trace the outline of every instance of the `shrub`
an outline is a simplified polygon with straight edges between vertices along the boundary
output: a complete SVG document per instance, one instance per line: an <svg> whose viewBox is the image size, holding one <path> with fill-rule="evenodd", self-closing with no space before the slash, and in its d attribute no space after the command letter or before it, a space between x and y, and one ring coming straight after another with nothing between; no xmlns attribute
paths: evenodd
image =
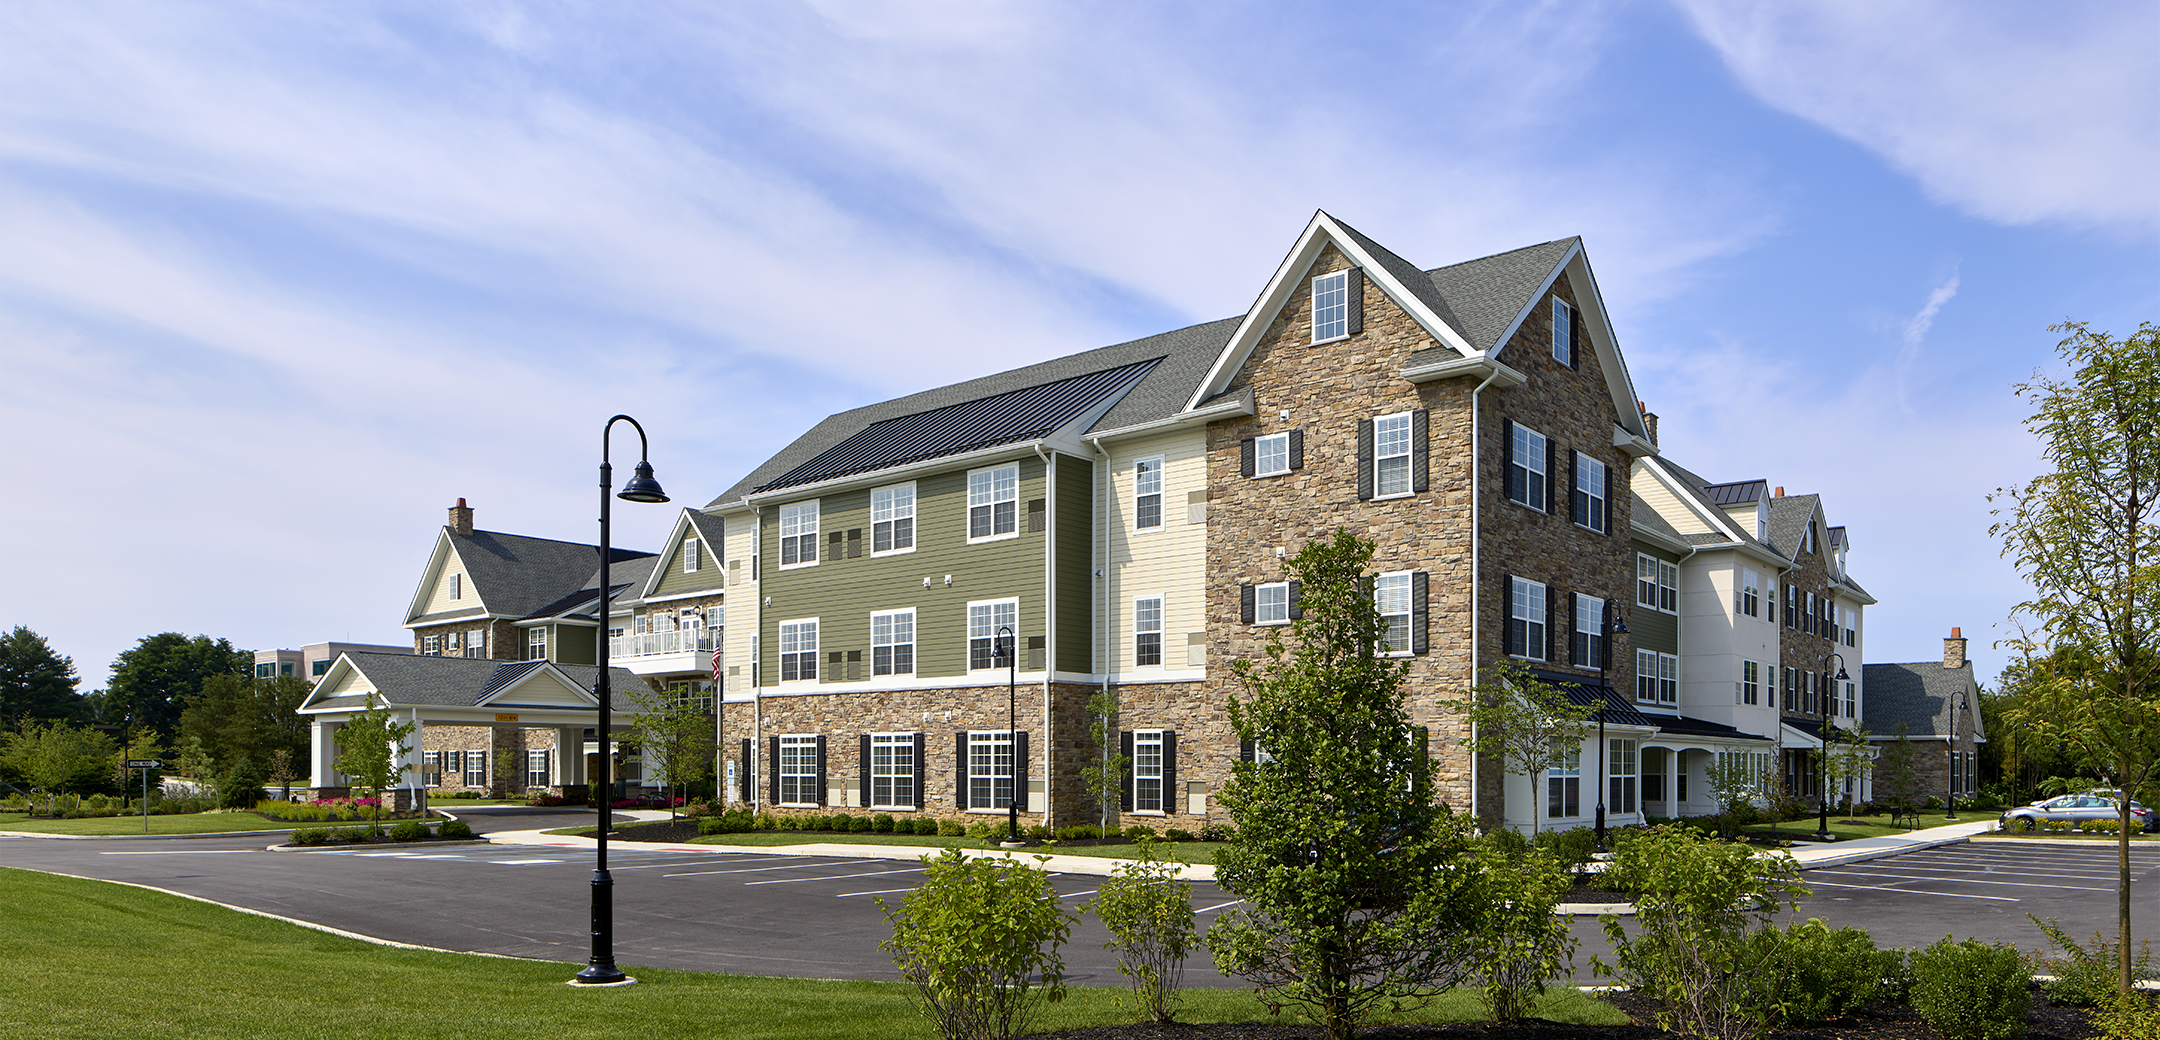
<svg viewBox="0 0 2160 1040"><path fill-rule="evenodd" d="M1575 828L1564 830L1547 830L1536 835L1532 842L1533 846L1547 850L1564 870L1578 873L1593 861L1596 843L1595 832L1586 828Z"/></svg>
<svg viewBox="0 0 2160 1040"><path fill-rule="evenodd" d="M2103 1011L2093 1016L2091 1022L2103 1040L2147 1040L2160 1035L2160 1003L2146 993L2134 993L2122 996L2111 993Z"/></svg>
<svg viewBox="0 0 2160 1040"><path fill-rule="evenodd" d="M1936 944L1912 954L1910 963L1913 979L1909 1001L1922 1019L1950 1040L1998 1040L2020 1034L2029 1005L2028 974L2016 948L2006 945L1992 945L1973 938L1960 943L1947 936Z"/></svg>
<svg viewBox="0 0 2160 1040"><path fill-rule="evenodd" d="M1048 839L1053 837L1051 830L1044 824L1031 824L1024 828L1023 832L1027 837L1035 839Z"/></svg>
<svg viewBox="0 0 2160 1040"><path fill-rule="evenodd" d="M1076 824L1059 828L1056 834L1057 838L1062 841L1086 840L1099 839L1102 835L1101 828L1094 824Z"/></svg>
<svg viewBox="0 0 2160 1040"><path fill-rule="evenodd" d="M880 947L893 954L903 979L914 985L918 1004L946 1040L1003 1039L1024 1033L1038 1000L1058 1001L1064 996L1063 965L1057 949L1069 935L1072 919L1044 871L1008 857L967 857L954 848L936 858L922 857L928 868L922 884L893 907L876 898L894 932Z"/></svg>
<svg viewBox="0 0 2160 1040"><path fill-rule="evenodd" d="M936 833L940 836L947 837L956 837L965 835L968 831L960 821L947 819L938 821Z"/></svg>
<svg viewBox="0 0 2160 1040"><path fill-rule="evenodd" d="M890 813L879 813L871 817L871 830L876 833L893 833L895 829L895 819Z"/></svg>
<svg viewBox="0 0 2160 1040"><path fill-rule="evenodd" d="M311 846L321 844L329 838L329 832L323 828L302 827L294 830L289 840L290 844L297 846Z"/></svg>
<svg viewBox="0 0 2160 1040"><path fill-rule="evenodd" d="M1228 842L1234 840L1236 832L1234 828L1228 824L1220 823L1208 823L1203 826L1199 833L1200 840L1208 842Z"/></svg>
<svg viewBox="0 0 2160 1040"><path fill-rule="evenodd" d="M924 817L911 821L914 834L922 836L934 836L940 834L940 824L938 820L932 818Z"/></svg>
<svg viewBox="0 0 2160 1040"><path fill-rule="evenodd" d="M993 826L988 821L978 820L967 825L966 832L967 836L979 839L988 840L993 836Z"/></svg>
<svg viewBox="0 0 2160 1040"><path fill-rule="evenodd" d="M1570 885L1565 866L1547 849L1514 851L1514 843L1487 841L1476 847L1480 899L1486 909L1472 940L1472 960L1482 985L1480 991L1491 1019L1501 1023L1518 1023L1527 1017L1550 980L1561 975L1563 960L1571 967L1576 941L1569 929L1569 920L1553 912Z"/></svg>
<svg viewBox="0 0 2160 1040"><path fill-rule="evenodd" d="M437 827L438 835L445 838L469 839L475 836L471 827L467 822L457 819L447 819Z"/></svg>
<svg viewBox="0 0 2160 1040"><path fill-rule="evenodd" d="M1902 995L1905 966L1902 950L1878 950L1866 930L1847 926L1832 931L1819 917L1795 923L1782 932L1772 926L1751 934L1748 962L1762 965L1750 998L1768 1021L1783 1028L1798 1028L1841 1016L1889 991Z"/></svg>
<svg viewBox="0 0 2160 1040"><path fill-rule="evenodd" d="M862 816L857 816L849 819L847 830L858 833L869 833L875 831L875 822L872 817ZM889 831L890 823L888 819L887 827Z"/></svg>
<svg viewBox="0 0 2160 1040"><path fill-rule="evenodd" d="M335 840L351 842L361 842L366 840L370 834L367 827L342 827L331 830L331 835Z"/></svg>
<svg viewBox="0 0 2160 1040"><path fill-rule="evenodd" d="M1164 840L1172 842L1188 842L1194 840L1192 832L1179 828L1167 828L1164 833Z"/></svg>
<svg viewBox="0 0 2160 1040"><path fill-rule="evenodd" d="M426 825L416 820L406 820L395 825L390 831L390 835L394 841L405 842L422 840L428 837L429 831Z"/></svg>
<svg viewBox="0 0 2160 1040"><path fill-rule="evenodd" d="M756 815L756 829L763 831L772 831L780 829L780 819L775 815L768 813Z"/></svg>
<svg viewBox="0 0 2160 1040"><path fill-rule="evenodd" d="M2120 833L2120 821L2112 819L2097 819L2084 822L2081 828L2087 832L2112 835Z"/></svg>
<svg viewBox="0 0 2160 1040"><path fill-rule="evenodd" d="M2045 823L2047 830L2051 833L2062 833L2066 832L2070 829L2070 825L2069 821L2059 820L2046 820Z"/></svg>
<svg viewBox="0 0 2160 1040"><path fill-rule="evenodd" d="M1139 823L1134 823L1124 828L1123 833L1127 839L1136 841L1146 838L1151 839L1157 836L1156 830L1150 825Z"/></svg>
<svg viewBox="0 0 2160 1040"><path fill-rule="evenodd" d="M2042 985L2049 997L2058 1002L2091 1007L2106 1007L2113 1004L2118 991L2120 946L2104 933L2096 932L2088 944L2081 946L2062 929L2056 919L2041 919L2028 913L2030 918L2062 955L2061 959L2045 959L2046 973L2054 976L2054 980ZM2132 961L2131 970L2133 979L2154 979L2156 970L2151 943L2147 938Z"/></svg>
<svg viewBox="0 0 2160 1040"><path fill-rule="evenodd" d="M1528 852L1532 846L1530 840L1520 832L1508 827L1499 827L1483 836L1483 842L1496 852L1511 859L1519 858Z"/></svg>
<svg viewBox="0 0 2160 1040"><path fill-rule="evenodd" d="M1178 865L1159 860L1152 842L1142 842L1138 858L1120 865L1104 882L1089 908L1100 918L1113 936L1104 948L1116 951L1118 972L1132 980L1139 1012L1156 1022L1167 1023L1175 1019L1176 993L1181 983L1185 957L1197 940L1189 884L1183 880Z"/></svg>

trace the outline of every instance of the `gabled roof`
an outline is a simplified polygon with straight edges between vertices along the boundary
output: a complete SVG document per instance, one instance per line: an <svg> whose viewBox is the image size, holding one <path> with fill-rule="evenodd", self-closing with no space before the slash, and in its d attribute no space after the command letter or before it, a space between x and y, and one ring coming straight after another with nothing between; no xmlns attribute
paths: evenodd
<svg viewBox="0 0 2160 1040"><path fill-rule="evenodd" d="M1662 455L1654 459L1642 459L1637 464L1659 476L1662 484L1671 489L1707 524L1722 533L1716 534L1693 533L1680 536L1690 544L1698 546L1737 545L1767 558L1790 559L1754 537L1749 525L1742 525L1725 512L1726 505L1718 501L1721 497L1737 504L1748 500L1738 498L1750 484L1759 487L1764 481L1748 481L1713 484ZM1643 512L1655 515L1654 510L1635 513L1635 523L1641 524Z"/></svg>
<svg viewBox="0 0 2160 1040"><path fill-rule="evenodd" d="M524 618L585 584L597 571L599 552L597 546L488 531L462 534L447 526L442 528L436 547L408 613L407 626L468 617ZM474 593L486 606L484 610L442 612L424 617L418 614L437 575L452 552L461 562ZM615 547L611 558L619 563L651 557L651 553Z"/></svg>
<svg viewBox="0 0 2160 1040"><path fill-rule="evenodd" d="M688 577L669 598L693 595L707 595L725 588L727 582L725 568L721 560L724 544L725 518L686 507L681 512L663 547L643 581L639 584L636 598L641 600L655 596L672 571L685 542L694 537L704 544L706 555L699 572Z"/></svg>
<svg viewBox="0 0 2160 1040"><path fill-rule="evenodd" d="M1787 559L1797 561L1801 554L1802 537L1810 522L1820 514L1820 496L1809 494L1778 497L1771 500L1767 541L1778 554Z"/></svg>
<svg viewBox="0 0 2160 1040"><path fill-rule="evenodd" d="M1708 501L1721 508L1752 504L1757 502L1764 496L1768 481L1761 479L1743 481L1704 485L1701 490Z"/></svg>
<svg viewBox="0 0 2160 1040"><path fill-rule="evenodd" d="M1427 280L1461 322L1460 327L1476 351L1496 351L1520 323L1527 308L1539 302L1561 268L1582 246L1580 237L1569 237L1437 268L1426 273ZM1587 296L1588 286L1578 286L1578 291Z"/></svg>
<svg viewBox="0 0 2160 1040"><path fill-rule="evenodd" d="M1977 688L1971 663L1955 669L1947 668L1939 661L1890 664L1867 664L1862 667L1865 693L1862 724L1876 740L1894 740L1901 722L1911 738L1941 738L1949 733L1953 706L1960 712L1978 712ZM1980 717L1975 713L1971 720L1978 738L1986 740Z"/></svg>
<svg viewBox="0 0 2160 1040"><path fill-rule="evenodd" d="M375 700L394 706L472 707L483 703L492 695L542 669L552 669L569 685L590 692L598 673L597 667L540 662L509 662L486 659L350 651L342 655L317 690L325 691L343 680L346 668L358 672L375 691ZM624 668L609 668L612 710L634 713L637 709L624 691L648 689L642 680ZM365 709L369 698L357 693L332 696L311 695L302 709Z"/></svg>

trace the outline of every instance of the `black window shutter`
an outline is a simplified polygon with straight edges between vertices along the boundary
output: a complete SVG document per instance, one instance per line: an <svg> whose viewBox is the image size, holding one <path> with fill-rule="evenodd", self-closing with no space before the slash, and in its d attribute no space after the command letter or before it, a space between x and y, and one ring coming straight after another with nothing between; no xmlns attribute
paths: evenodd
<svg viewBox="0 0 2160 1040"><path fill-rule="evenodd" d="M1243 438L1240 442L1240 476L1245 477L1253 477L1256 473L1256 438Z"/></svg>
<svg viewBox="0 0 2160 1040"><path fill-rule="evenodd" d="M1120 747L1127 766L1124 779L1120 788L1120 810L1126 812L1133 811L1136 777L1131 765L1134 761L1134 736L1131 730L1120 731Z"/></svg>
<svg viewBox="0 0 2160 1040"><path fill-rule="evenodd" d="M1575 487L1574 482L1579 471L1578 457L1580 453L1571 448L1568 457L1568 472L1570 512L1571 521L1578 524L1588 523L1587 510L1587 499L1580 493L1582 489Z"/></svg>
<svg viewBox="0 0 2160 1040"><path fill-rule="evenodd" d="M1411 461L1412 491L1421 493L1429 490L1429 459L1428 440L1429 410L1417 409L1411 414Z"/></svg>
<svg viewBox="0 0 2160 1040"><path fill-rule="evenodd" d="M1570 356L1570 368L1579 369L1581 356L1587 344L1587 339L1584 334L1585 326L1578 308L1569 307L1571 329L1570 334L1571 347Z"/></svg>
<svg viewBox="0 0 2160 1040"><path fill-rule="evenodd" d="M955 732L956 748L956 803L960 809L972 808L969 802L970 793L969 735L965 730Z"/></svg>
<svg viewBox="0 0 2160 1040"><path fill-rule="evenodd" d="M827 737L821 734L815 738L816 768L814 798L814 803L822 806L827 804Z"/></svg>
<svg viewBox="0 0 2160 1040"><path fill-rule="evenodd" d="M908 788L907 795L902 804L922 808L925 804L923 796L925 778L927 774L926 753L926 742L924 733L918 731L913 735L914 751L913 767L914 773Z"/></svg>
<svg viewBox="0 0 2160 1040"><path fill-rule="evenodd" d="M1429 650L1427 597L1428 593L1428 572L1416 571L1411 574L1411 649L1414 654L1425 654Z"/></svg>
<svg viewBox="0 0 2160 1040"><path fill-rule="evenodd" d="M871 738L868 733L859 735L858 781L859 785L859 804L865 806L872 805L873 782L872 769ZM895 801L899 801L899 792L894 791Z"/></svg>
<svg viewBox="0 0 2160 1040"><path fill-rule="evenodd" d="M1548 596L1563 598L1566 605L1564 616L1566 623L1565 637L1569 651L1568 656L1568 664L1576 666L1584 666L1589 662L1577 660L1574 653L1576 625L1575 611L1576 601L1572 595L1563 596L1549 589ZM1549 617L1552 612L1548 610Z"/></svg>
<svg viewBox="0 0 2160 1040"><path fill-rule="evenodd" d="M1022 811L1027 811L1028 797L1027 783L1029 760L1029 743L1027 731L1020 731L1014 735L1013 798L1022 807Z"/></svg>
<svg viewBox="0 0 2160 1040"><path fill-rule="evenodd" d="M1513 456L1512 420L1503 419L1501 432L1504 496L1511 500L1522 501L1526 500L1526 494L1521 487Z"/></svg>
<svg viewBox="0 0 2160 1040"><path fill-rule="evenodd" d="M1544 626L1545 642L1543 659L1549 662L1556 658L1553 652L1555 631L1553 602L1555 598L1555 591L1548 585L1545 591L1546 601L1546 620Z"/></svg>
<svg viewBox="0 0 2160 1040"><path fill-rule="evenodd" d="M1353 267L1346 272L1346 327L1349 334L1359 334L1362 330L1362 312L1363 278L1361 269Z"/></svg>
<svg viewBox="0 0 2160 1040"><path fill-rule="evenodd" d="M1605 507L1603 530L1608 536L1614 532L1614 523L1613 519L1615 507L1613 495L1613 476L1614 468L1608 464L1605 469L1604 493Z"/></svg>
<svg viewBox="0 0 2160 1040"><path fill-rule="evenodd" d="M1240 617L1241 623L1249 625L1254 623L1256 619L1255 594L1255 587L1251 585L1240 585Z"/></svg>
<svg viewBox="0 0 2160 1040"><path fill-rule="evenodd" d="M1547 513L1553 513L1555 505L1553 497L1555 485L1557 481L1553 479L1555 467L1555 446L1553 440L1549 437L1545 439L1546 451L1545 466L1547 477L1545 484L1546 497L1543 506Z"/></svg>
<svg viewBox="0 0 2160 1040"><path fill-rule="evenodd" d="M1526 655L1526 625L1513 615L1513 579L1511 575L1504 575L1500 584L1503 598L1503 607L1502 614L1504 621L1503 653L1510 655Z"/></svg>
<svg viewBox="0 0 2160 1040"><path fill-rule="evenodd" d="M1293 429L1288 433L1289 451L1289 468L1294 470L1303 468L1304 462L1302 429Z"/></svg>
<svg viewBox="0 0 2160 1040"><path fill-rule="evenodd" d="M1600 620L1600 659L1596 664L1602 670L1610 669L1612 656L1610 620L1616 609L1614 601L1608 597L1604 602L1604 615Z"/></svg>
<svg viewBox="0 0 2160 1040"><path fill-rule="evenodd" d="M739 800L747 803L754 799L752 744L750 738L740 738L739 743L739 773L738 778Z"/></svg>
<svg viewBox="0 0 2160 1040"><path fill-rule="evenodd" d="M769 804L778 805L780 798L779 765L780 757L778 736L768 737L768 774Z"/></svg>
<svg viewBox="0 0 2160 1040"><path fill-rule="evenodd" d="M1301 600L1301 582L1293 580L1287 583L1288 618L1292 620L1301 620L1303 615Z"/></svg>
<svg viewBox="0 0 2160 1040"><path fill-rule="evenodd" d="M1249 739L1240 739L1240 761L1248 763L1256 762L1255 742Z"/></svg>
<svg viewBox="0 0 2160 1040"><path fill-rule="evenodd" d="M1167 814L1175 814L1176 794L1177 790L1176 771L1177 760L1176 751L1176 733L1166 729L1162 734L1162 797L1163 811Z"/></svg>
<svg viewBox="0 0 2160 1040"><path fill-rule="evenodd" d="M1369 500L1373 498L1373 473L1374 432L1372 420L1359 420L1357 436L1358 440L1358 499Z"/></svg>

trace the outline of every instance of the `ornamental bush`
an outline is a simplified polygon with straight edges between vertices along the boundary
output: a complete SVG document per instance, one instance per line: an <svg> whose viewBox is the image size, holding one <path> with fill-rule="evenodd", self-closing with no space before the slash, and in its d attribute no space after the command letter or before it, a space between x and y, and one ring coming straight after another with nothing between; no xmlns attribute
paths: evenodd
<svg viewBox="0 0 2160 1040"><path fill-rule="evenodd" d="M1905 958L1902 950L1878 950L1866 930L1849 926L1833 930L1817 917L1782 930L1770 926L1750 935L1751 963L1761 964L1751 999L1767 1021L1782 1028L1799 1028L1842 1016L1878 997L1904 995Z"/></svg>
<svg viewBox="0 0 2160 1040"><path fill-rule="evenodd" d="M965 835L967 832L966 828L960 821L948 819L938 821L936 832L938 836L947 837L956 837Z"/></svg>
<svg viewBox="0 0 2160 1040"><path fill-rule="evenodd" d="M290 844L297 846L310 846L322 844L329 838L329 832L323 828L302 827L294 830L290 838Z"/></svg>
<svg viewBox="0 0 2160 1040"><path fill-rule="evenodd" d="M2118 992L2120 945L2104 933L2096 932L2088 944L2081 945L2063 930L2056 919L2041 919L2028 913L2030 918L2056 948L2061 957L2045 959L2043 974L2054 975L2054 980L2042 985L2049 997L2059 1002L2091 1007L2106 1007L2113 1003ZM2156 965L2150 939L2145 939L2132 961L2131 970L2133 979L2152 979L2160 970Z"/></svg>
<svg viewBox="0 0 2160 1040"><path fill-rule="evenodd" d="M1500 830L1477 843L1476 856L1483 913L1473 936L1471 954L1488 1014L1496 1022L1517 1023L1526 1019L1549 982L1570 968L1577 941L1569 931L1569 919L1554 913L1571 884L1566 868L1548 849L1526 847L1516 831ZM1495 839L1499 833L1511 835L1513 840Z"/></svg>
<svg viewBox="0 0 2160 1040"><path fill-rule="evenodd" d="M463 820L455 819L447 819L437 827L439 836L446 838L470 839L475 835L470 825Z"/></svg>
<svg viewBox="0 0 2160 1040"><path fill-rule="evenodd" d="M940 832L940 822L934 818L924 817L912 821L913 833L920 836L937 836Z"/></svg>
<svg viewBox="0 0 2160 1040"><path fill-rule="evenodd" d="M1097 824L1076 824L1059 828L1056 834L1057 838L1062 841L1085 840L1097 839L1102 837L1102 830Z"/></svg>
<svg viewBox="0 0 2160 1040"><path fill-rule="evenodd" d="M394 841L405 842L422 840L428 837L429 831L425 825L416 820L405 820L392 827L390 835Z"/></svg>
<svg viewBox="0 0 2160 1040"><path fill-rule="evenodd" d="M876 833L893 833L895 829L895 818L889 813L879 813L871 817L871 830Z"/></svg>
<svg viewBox="0 0 2160 1040"><path fill-rule="evenodd" d="M1072 920L1044 870L1009 857L967 857L954 848L937 857L922 857L927 869L922 884L893 907L876 896L894 933L880 948L892 953L903 979L914 986L918 1005L946 1040L1002 1040L1024 1033L1040 1000L1059 1001L1064 996L1063 964L1057 948L1068 938Z"/></svg>
<svg viewBox="0 0 2160 1040"><path fill-rule="evenodd" d="M1118 972L1131 980L1140 1014L1156 1022L1172 1022L1176 1011L1176 993L1182 981L1185 957L1197 941L1190 884L1183 880L1180 865L1160 860L1153 843L1142 841L1138 858L1120 865L1104 883L1089 906L1113 935L1104 948L1116 951Z"/></svg>
<svg viewBox="0 0 2160 1040"><path fill-rule="evenodd" d="M847 829L852 832L861 833L872 833L875 829L875 821L869 816L856 816L849 819ZM891 829L889 818L887 824L887 830Z"/></svg>
<svg viewBox="0 0 2160 1040"><path fill-rule="evenodd" d="M1925 1021L1949 1040L2000 1040L2022 1034L2029 1005L2029 974L2015 946L1989 944L1973 938L1959 943L1947 934L1943 940L1911 955L1912 986L1909 1002Z"/></svg>

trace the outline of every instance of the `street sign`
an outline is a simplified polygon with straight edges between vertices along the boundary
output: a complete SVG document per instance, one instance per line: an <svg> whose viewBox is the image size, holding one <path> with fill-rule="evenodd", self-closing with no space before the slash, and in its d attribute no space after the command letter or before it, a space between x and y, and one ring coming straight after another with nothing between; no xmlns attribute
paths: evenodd
<svg viewBox="0 0 2160 1040"><path fill-rule="evenodd" d="M136 769L153 769L160 768L162 764L161 760L155 759L125 759L123 768Z"/></svg>

